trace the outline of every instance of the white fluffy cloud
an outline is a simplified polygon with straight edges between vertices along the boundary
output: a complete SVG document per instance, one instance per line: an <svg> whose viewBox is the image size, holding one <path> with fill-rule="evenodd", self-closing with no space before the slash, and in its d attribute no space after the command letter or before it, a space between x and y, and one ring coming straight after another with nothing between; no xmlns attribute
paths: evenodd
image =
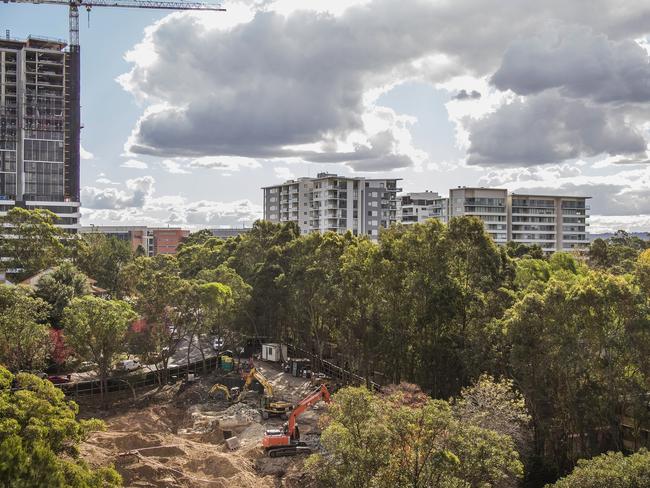
<svg viewBox="0 0 650 488"><path fill-rule="evenodd" d="M90 160L94 159L94 154L87 150L82 146L80 146L80 158L83 160Z"/></svg>
<svg viewBox="0 0 650 488"><path fill-rule="evenodd" d="M491 76L497 88L530 95L551 87L573 96L586 94L603 101L648 101L647 55L633 39L646 32L650 6L613 6L615 0L521 1L505 9L499 0L485 0L479 9L473 0L442 1L405 0L397 7L389 0L339 2L334 9L326 1L311 8L286 1L259 1L235 3L235 20L204 19L192 14L176 14L148 29L144 41L127 56L134 68L119 78L122 86L149 105L127 142L129 151L166 157L229 156L267 159L297 157L307 161L345 163L356 171L383 171L422 164L427 157L414 148L397 115L382 129L372 128L366 121L382 108L375 105L378 94L409 78L441 83L459 75ZM559 114L548 112L549 118L559 115L564 123L585 116L596 132L564 136L549 126L532 150L527 150L520 134L505 139L515 145L510 152L493 152L484 138L503 137L504 123L498 115L464 130L475 130L471 164L534 164L585 155L637 151L641 145L635 126L619 111L597 109L575 101L570 108ZM525 124L539 114L539 104L523 101L519 111ZM482 91L459 89L456 100L480 100ZM241 15L242 4L251 9L249 15ZM589 138L605 136L601 143ZM516 106L502 109L512 113ZM579 148L564 148L575 143Z"/></svg>
<svg viewBox="0 0 650 488"><path fill-rule="evenodd" d="M145 162L139 160L133 159L129 159L121 164L121 167L135 169L147 169L149 165Z"/></svg>
<svg viewBox="0 0 650 488"><path fill-rule="evenodd" d="M107 188L100 188L89 186L83 186L81 193L81 200L83 207L94 209L111 209L140 208L144 206L146 199L152 195L154 190L154 178L150 176L144 176L144 177L126 180L126 189L120 189L111 187Z"/></svg>

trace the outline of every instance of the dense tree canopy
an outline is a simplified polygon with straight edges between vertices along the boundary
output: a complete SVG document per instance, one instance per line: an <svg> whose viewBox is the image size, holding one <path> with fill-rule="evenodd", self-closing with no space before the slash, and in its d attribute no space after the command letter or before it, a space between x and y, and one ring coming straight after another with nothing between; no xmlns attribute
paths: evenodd
<svg viewBox="0 0 650 488"><path fill-rule="evenodd" d="M65 401L63 393L49 382L25 373L14 376L0 365L0 485L10 487L92 488L101 487L107 488L121 486L121 478L115 470L109 467L92 470L79 458L78 445L89 432L102 428L102 423L95 420L76 420L77 406L72 402Z"/></svg>
<svg viewBox="0 0 650 488"><path fill-rule="evenodd" d="M571 474L563 478L547 488L639 488L650 486L650 454L646 449L627 457L621 453L610 452L588 460L580 460Z"/></svg>
<svg viewBox="0 0 650 488"><path fill-rule="evenodd" d="M45 364L51 349L51 343L48 328L43 322L47 319L48 313L50 308L46 302L33 296L28 288L0 285L0 364L3 364L13 372L22 371L39 371Z"/></svg>
<svg viewBox="0 0 650 488"><path fill-rule="evenodd" d="M408 402L398 393L384 399L362 388L346 388L335 394L328 410L328 423L320 438L326 454L313 455L308 464L322 486L343 487L409 487L413 488L511 486L523 475L523 469L510 437L455 419L451 406L445 401L426 398L416 403Z"/></svg>
<svg viewBox="0 0 650 488"><path fill-rule="evenodd" d="M57 218L55 214L45 209L28 210L18 207L14 207L4 216L0 217L0 255L4 258L1 262L2 268L12 280L19 282L49 267L57 264L66 253L64 231L55 225Z"/></svg>

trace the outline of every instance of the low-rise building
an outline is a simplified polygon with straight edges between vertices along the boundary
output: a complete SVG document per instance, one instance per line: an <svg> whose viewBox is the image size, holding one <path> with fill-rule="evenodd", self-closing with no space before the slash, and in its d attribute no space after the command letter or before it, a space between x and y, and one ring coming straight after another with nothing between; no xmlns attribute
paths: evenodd
<svg viewBox="0 0 650 488"><path fill-rule="evenodd" d="M81 234L96 233L107 235L129 242L134 253L140 248L143 250L146 256L154 256L160 254L174 254L182 239L189 235L189 230L178 228L151 228L144 226L99 226L92 225L80 227L79 231Z"/></svg>
<svg viewBox="0 0 650 488"><path fill-rule="evenodd" d="M225 239L238 236L249 232L253 229L249 227L243 227L239 228L221 228L209 229L213 236L221 239Z"/></svg>

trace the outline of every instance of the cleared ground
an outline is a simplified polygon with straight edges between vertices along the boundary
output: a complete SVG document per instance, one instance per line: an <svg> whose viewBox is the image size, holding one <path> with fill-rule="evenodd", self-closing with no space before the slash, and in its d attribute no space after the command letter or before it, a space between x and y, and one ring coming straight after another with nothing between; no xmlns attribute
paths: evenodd
<svg viewBox="0 0 650 488"><path fill-rule="evenodd" d="M308 487L309 479L301 473L304 457L270 459L266 456L260 444L266 428L282 426L283 421L276 417L263 422L258 411L259 395L253 392L249 393L245 403L231 404L208 394L209 388L218 380L218 376L210 375L191 385L174 385L141 397L135 406L125 400L122 404L118 404L107 414L88 406L80 407L83 417L96 416L107 423L107 431L93 434L82 446L82 455L90 464L103 465L113 463L124 479L125 486L138 487L281 487ZM275 397L296 403L312 390L308 381L283 373L271 363L255 364L274 385ZM318 418L323 408L317 408L299 418L301 436L316 442L318 438ZM224 437L237 436L242 444L238 450L230 451L225 444Z"/></svg>

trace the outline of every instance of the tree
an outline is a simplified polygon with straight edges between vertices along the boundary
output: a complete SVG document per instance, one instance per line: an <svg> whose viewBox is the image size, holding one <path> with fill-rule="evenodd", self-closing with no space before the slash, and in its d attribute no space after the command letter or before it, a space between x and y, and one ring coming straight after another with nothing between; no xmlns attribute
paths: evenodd
<svg viewBox="0 0 650 488"><path fill-rule="evenodd" d="M82 236L77 242L77 251L76 261L79 268L85 273L96 280L98 286L107 290L113 298L120 297L122 292L121 282L119 278L121 269L132 260L133 254L130 243L112 236L99 233L90 233Z"/></svg>
<svg viewBox="0 0 650 488"><path fill-rule="evenodd" d="M588 460L579 460L577 466L570 474L551 485L547 485L547 488L639 488L650 486L650 454L646 449L626 457L622 452L610 452Z"/></svg>
<svg viewBox="0 0 650 488"><path fill-rule="evenodd" d="M328 423L320 438L326 454L311 456L307 465L314 473L322 486L350 487L369 487L379 486L423 488L505 486L504 482L521 477L522 468L509 437L472 425L464 425L455 419L447 402L428 398L422 402L405 404L400 394L387 398L378 396L360 388L345 388L334 395L328 411Z"/></svg>
<svg viewBox="0 0 650 488"><path fill-rule="evenodd" d="M191 233L186 237L182 241L179 245L178 251L185 247L189 246L198 245L202 245L208 240L215 237L209 229L203 229Z"/></svg>
<svg viewBox="0 0 650 488"><path fill-rule="evenodd" d="M481 375L473 385L463 388L460 395L453 403L453 409L456 416L461 422L470 424L502 434L509 436L513 441L521 459L526 459L530 453L532 440L531 419L526 407L524 398L515 388L512 379L495 380L491 375Z"/></svg>
<svg viewBox="0 0 650 488"><path fill-rule="evenodd" d="M512 258L525 258L525 257L533 259L544 259L545 257L543 250L539 245L535 244L530 245L522 243L517 243L513 241L508 241L505 246L508 256Z"/></svg>
<svg viewBox="0 0 650 488"><path fill-rule="evenodd" d="M144 257L137 258L126 266L119 275L123 282L125 293L144 322L142 329L129 334L129 343L132 351L140 355L144 362L155 364L159 371L159 381L166 382L169 362L186 334L183 321L176 322L173 313L174 304L179 296L177 292L183 284L177 260L173 255L159 255L152 258Z"/></svg>
<svg viewBox="0 0 650 488"><path fill-rule="evenodd" d="M645 322L639 292L627 279L599 272L590 272L567 280L567 275L551 278L544 287L528 291L507 313L503 324L511 342L510 360L514 379L526 398L535 428L535 452L546 464L550 477L565 472L581 457L597 454L605 450L620 447L620 414L629 404L642 400L640 393L647 385L644 375L639 374L639 345L631 331Z"/></svg>
<svg viewBox="0 0 650 488"><path fill-rule="evenodd" d="M64 262L57 268L41 277L36 286L36 290L35 295L42 299L50 305L49 322L54 328L60 328L63 311L75 297L85 295L90 293L87 276L80 271L69 262Z"/></svg>
<svg viewBox="0 0 650 488"><path fill-rule="evenodd" d="M69 306L64 310L63 319L67 342L81 358L94 361L98 366L98 371L100 379L102 400L103 400L108 376L115 357L119 353L126 349L126 336L130 325L138 317L127 302L116 300L107 300L88 295L81 297L74 298Z"/></svg>
<svg viewBox="0 0 650 488"><path fill-rule="evenodd" d="M2 267L8 275L18 282L58 263L63 257L66 251L63 241L64 231L55 225L57 219L56 215L48 210L42 209L29 210L15 206L4 216L0 217L0 254L3 258Z"/></svg>
<svg viewBox="0 0 650 488"><path fill-rule="evenodd" d="M0 363L4 363L10 370L15 371L25 370L30 371L40 370L44 366L52 345L49 336L48 327L44 323L47 318L49 308L48 304L39 298L34 298L26 288L0 285Z"/></svg>
<svg viewBox="0 0 650 488"><path fill-rule="evenodd" d="M56 488L87 488L102 487L107 488L121 486L121 478L111 466L92 470L79 458L78 445L91 431L103 428L103 424L96 420L76 420L78 409L75 403L65 401L64 394L50 383L30 374L21 373L15 376L0 366L0 485L11 487L45 486Z"/></svg>
<svg viewBox="0 0 650 488"><path fill-rule="evenodd" d="M225 315L225 308L228 301L233 298L229 287L220 283L202 283L191 280L183 280L174 295L174 299L170 306L170 312L172 323L183 330L188 341L187 356L187 361L189 365L191 349L195 338L197 338L205 369L205 356L200 338L214 329L219 323L221 317Z"/></svg>
<svg viewBox="0 0 650 488"><path fill-rule="evenodd" d="M223 264L214 269L205 269L200 271L196 277L197 281L205 283L221 283L230 289L230 295L226 296L223 306L220 310L218 322L213 327L212 332L218 336L226 338L226 342L235 343L240 341L241 337L240 331L242 327L238 327L250 320L250 316L248 308L252 291L252 287L247 283L243 279L235 270L224 264Z"/></svg>

